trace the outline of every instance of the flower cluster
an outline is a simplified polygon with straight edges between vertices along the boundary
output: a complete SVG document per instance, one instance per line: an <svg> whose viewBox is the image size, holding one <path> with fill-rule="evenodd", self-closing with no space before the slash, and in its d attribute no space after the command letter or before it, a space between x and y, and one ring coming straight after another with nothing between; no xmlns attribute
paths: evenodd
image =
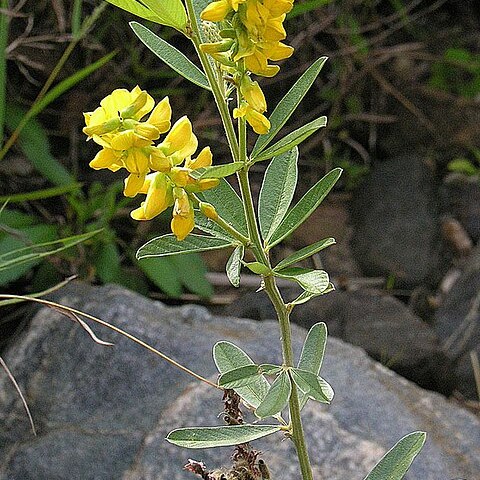
<svg viewBox="0 0 480 480"><path fill-rule="evenodd" d="M293 48L280 42L287 37L283 24L286 14L293 8L293 0L216 0L209 4L201 14L202 20L213 22L222 22L223 29L219 32L220 40L215 42L202 45L202 49L218 61L224 70L234 75L243 97L243 102L234 112L235 118L244 117L256 133L262 134L267 133L270 127L269 121L263 114L266 110L265 98L257 82L251 82L247 72L266 77L273 77L279 70L278 65L271 65L268 61L277 61L290 57L293 52Z"/></svg>
<svg viewBox="0 0 480 480"><path fill-rule="evenodd" d="M129 174L125 181L124 195L130 198L142 193L146 196L140 207L130 213L135 220L150 220L173 205L173 216L170 227L178 240L182 240L194 229L194 214L192 198L190 194L212 188L218 184L218 179L195 179L191 176L192 170L212 165L212 154L209 147L205 147L196 158L191 158L198 148L198 141L192 130L192 124L186 116L182 117L171 128L171 112L168 96L156 105L152 97L137 86L131 91L120 89L115 90L101 101L100 106L92 112L84 113L86 126L82 131L103 148L89 164L94 169L108 169L114 172L124 167ZM165 139L157 144L153 143L166 133ZM141 121L148 114L148 119Z"/></svg>

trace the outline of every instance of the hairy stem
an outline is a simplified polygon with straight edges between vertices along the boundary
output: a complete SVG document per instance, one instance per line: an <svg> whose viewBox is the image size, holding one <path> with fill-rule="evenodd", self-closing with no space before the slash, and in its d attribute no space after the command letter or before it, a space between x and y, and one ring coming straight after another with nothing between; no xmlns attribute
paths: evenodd
<svg viewBox="0 0 480 480"><path fill-rule="evenodd" d="M234 162L239 161L239 148L232 121L226 100L218 81L217 77L207 56L200 48L201 42L201 34L199 25L196 16L192 0L186 0L186 5L191 29L190 38L194 45L211 88L218 110L220 114L225 131L227 139L232 155Z"/></svg>

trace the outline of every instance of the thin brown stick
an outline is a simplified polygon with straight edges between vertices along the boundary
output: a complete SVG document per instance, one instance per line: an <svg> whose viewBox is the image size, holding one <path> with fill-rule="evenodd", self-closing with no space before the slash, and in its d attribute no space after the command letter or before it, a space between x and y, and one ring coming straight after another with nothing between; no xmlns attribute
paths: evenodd
<svg viewBox="0 0 480 480"><path fill-rule="evenodd" d="M20 388L13 375L9 369L7 365L0 355L0 364L13 384L15 389L20 397L30 422L31 427L34 435L37 436L36 431L32 416L25 398Z"/></svg>
<svg viewBox="0 0 480 480"><path fill-rule="evenodd" d="M41 299L25 296L9 294L0 294L0 298L9 299L19 299L25 301L31 301L54 309L70 317L71 313L81 316L112 330L124 336L143 347L184 372L205 383L217 389L223 390L223 388L189 369L163 353L151 346L129 333L113 325L94 316L76 309L53 302Z"/></svg>

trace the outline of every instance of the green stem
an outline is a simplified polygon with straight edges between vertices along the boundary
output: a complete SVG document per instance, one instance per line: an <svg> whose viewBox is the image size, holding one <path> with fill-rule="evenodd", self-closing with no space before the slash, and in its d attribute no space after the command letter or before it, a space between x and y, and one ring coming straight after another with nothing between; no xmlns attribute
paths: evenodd
<svg viewBox="0 0 480 480"><path fill-rule="evenodd" d="M212 90L213 95L222 120L229 145L233 158L235 162L239 161L239 148L232 120L224 94L218 82L217 77L207 56L200 48L201 42L201 34L192 0L186 0L186 5L191 28L190 38L194 45L207 78Z"/></svg>
<svg viewBox="0 0 480 480"><path fill-rule="evenodd" d="M248 177L247 152L246 122L243 118L239 118L239 131L240 161L245 162L245 168L236 173L238 178L243 200L249 235L252 243L251 248L257 260L270 268L270 262L268 256L263 247L256 216ZM294 361L289 313L278 288L274 276L264 276L265 289L276 311L280 326L283 358L283 363L287 366L294 367ZM290 414L290 419L292 426L292 435L296 448L303 480L313 480L313 475L310 463L302 423L296 385L292 381L292 390L289 402Z"/></svg>
<svg viewBox="0 0 480 480"><path fill-rule="evenodd" d="M186 0L187 9L191 24L191 39L195 46L211 88L220 113L234 161L244 163L244 168L237 172L237 176L243 201L248 230L250 247L257 260L270 268L270 262L267 254L264 250L256 215L248 176L247 149L247 134L245 118L238 118L238 143L227 103L211 64L207 57L200 48L201 36L193 5L191 0ZM291 330L288 311L279 291L273 276L266 276L264 279L265 289L275 308L280 323L283 357L283 361L286 366L293 366L294 361L291 337ZM303 480L314 480L309 460L301 419L297 390L295 385L292 381L292 393L290 399L290 419L292 427L292 435L296 448ZM241 102L240 91L238 101Z"/></svg>

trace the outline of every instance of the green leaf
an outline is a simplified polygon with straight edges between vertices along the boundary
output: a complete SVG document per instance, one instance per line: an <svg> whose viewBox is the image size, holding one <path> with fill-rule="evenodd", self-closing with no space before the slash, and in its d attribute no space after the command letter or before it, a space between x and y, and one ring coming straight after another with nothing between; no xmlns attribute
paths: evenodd
<svg viewBox="0 0 480 480"><path fill-rule="evenodd" d="M313 298L322 295L324 295L331 292L335 290L334 284L330 283L329 283L328 287L321 293L314 293L306 291L302 292L296 299L291 302L288 303L291 305L299 305L307 302Z"/></svg>
<svg viewBox="0 0 480 480"><path fill-rule="evenodd" d="M401 480L409 468L413 461L424 445L426 438L426 432L414 432L407 435L397 442L393 448L387 452L384 456L368 475L363 480Z"/></svg>
<svg viewBox="0 0 480 480"><path fill-rule="evenodd" d="M200 193L198 195L201 200L212 204L215 208L220 216L242 234L248 237L248 231L244 211L243 202L232 187L225 179L221 179L218 186Z"/></svg>
<svg viewBox="0 0 480 480"><path fill-rule="evenodd" d="M272 273L271 269L262 263L255 261L253 262L244 262L243 264L251 271L256 274L261 275L267 275Z"/></svg>
<svg viewBox="0 0 480 480"><path fill-rule="evenodd" d="M205 89L211 90L207 79L203 72L194 64L181 52L164 40L152 32L144 26L136 22L130 22L130 26L134 32L145 45L156 55L169 66L179 74L193 83Z"/></svg>
<svg viewBox="0 0 480 480"><path fill-rule="evenodd" d="M162 257L172 255L183 254L220 249L233 246L233 243L218 238L200 235L191 234L182 241L178 241L173 234L167 234L153 239L148 242L139 248L136 255L137 259L152 257Z"/></svg>
<svg viewBox="0 0 480 480"><path fill-rule="evenodd" d="M278 104L269 118L271 124L271 128L267 134L259 136L255 145L252 151L252 156L257 156L272 140L288 120L317 77L326 61L328 57L321 57L312 64L297 81Z"/></svg>
<svg viewBox="0 0 480 480"><path fill-rule="evenodd" d="M271 236L268 243L269 248L277 244L294 231L314 212L333 187L339 178L342 172L341 168L335 168L318 181L304 196L288 213L275 231Z"/></svg>
<svg viewBox="0 0 480 480"><path fill-rule="evenodd" d="M226 273L229 280L231 284L235 287L239 287L240 283L241 267L244 254L244 249L243 245L238 245L234 250L228 260L226 266Z"/></svg>
<svg viewBox="0 0 480 480"><path fill-rule="evenodd" d="M81 188L82 184L78 183L74 183L69 185L61 185L61 186L43 189L29 192L16 194L8 196L0 196L0 202L18 203L35 200L50 198L57 196L61 196L65 194L73 191L77 191Z"/></svg>
<svg viewBox="0 0 480 480"><path fill-rule="evenodd" d="M329 285L329 277L326 271L298 268L288 268L290 269L285 269L279 272L275 272L275 276L276 276L294 281L300 285L305 291L315 294L323 294Z"/></svg>
<svg viewBox="0 0 480 480"><path fill-rule="evenodd" d="M181 281L177 273L175 264L172 261L172 257L155 257L151 258L140 259L138 262L139 267L154 284L170 297L177 298L181 296L183 290Z"/></svg>
<svg viewBox="0 0 480 480"><path fill-rule="evenodd" d="M273 159L266 170L260 192L258 211L261 235L267 241L282 221L289 207L293 197L297 182L297 170L298 150L295 146L295 148Z"/></svg>
<svg viewBox="0 0 480 480"><path fill-rule="evenodd" d="M317 242L309 246L305 247L289 256L281 261L275 266L274 271L277 271L299 262L336 243L334 238L328 238Z"/></svg>
<svg viewBox="0 0 480 480"><path fill-rule="evenodd" d="M316 375L319 374L323 360L326 346L327 334L327 327L325 323L319 322L312 326L309 331L305 340L300 357L298 368L302 370L308 371Z"/></svg>
<svg viewBox="0 0 480 480"><path fill-rule="evenodd" d="M183 285L191 292L198 295L203 298L210 298L214 292L211 284L206 277L207 269L203 260L199 254L191 253L193 254L182 255L178 255L171 257L173 263L176 271Z"/></svg>
<svg viewBox="0 0 480 480"><path fill-rule="evenodd" d="M312 121L287 135L272 146L264 150L256 156L252 156L252 161L255 162L266 160L290 150L300 144L319 129L326 126L327 122L327 117L323 116Z"/></svg>
<svg viewBox="0 0 480 480"><path fill-rule="evenodd" d="M309 371L293 368L290 369L292 379L301 391L307 395L310 398L322 403L330 404L334 396L333 389L325 380Z"/></svg>
<svg viewBox="0 0 480 480"><path fill-rule="evenodd" d="M25 155L35 168L47 179L56 185L70 185L75 182L74 177L51 155L48 137L40 124L34 119L30 119L21 132L19 136L19 144ZM17 106L7 105L6 124L9 130L13 131L19 124L26 112Z"/></svg>
<svg viewBox="0 0 480 480"><path fill-rule="evenodd" d="M187 22L187 17L185 9L180 0L164 0L160 1L156 0L106 0L107 2L142 18L160 24L173 27L180 31L184 32Z"/></svg>
<svg viewBox="0 0 480 480"><path fill-rule="evenodd" d="M258 417L263 418L275 415L283 410L288 403L291 391L291 383L290 378L287 372L283 371L275 380L272 384L268 392L260 405L256 409L255 413Z"/></svg>
<svg viewBox="0 0 480 480"><path fill-rule="evenodd" d="M247 443L280 431L281 427L277 425L250 425L245 425L222 426L214 427L193 427L174 430L167 435L166 440L171 443L181 447L194 449L199 448L206 448L230 446Z"/></svg>
<svg viewBox="0 0 480 480"><path fill-rule="evenodd" d="M213 355L218 371L222 374L240 367L254 364L250 357L241 349L232 343L224 341L222 341L215 344L213 348ZM256 381L249 385L234 389L244 401L255 408L259 405L265 397L270 386L265 377L260 376Z"/></svg>
<svg viewBox="0 0 480 480"><path fill-rule="evenodd" d="M223 178L229 176L238 171L242 169L245 165L241 162L237 162L233 163L229 163L221 165L217 165L208 167L203 167L192 171L189 175L196 180L204 178Z"/></svg>
<svg viewBox="0 0 480 480"><path fill-rule="evenodd" d="M244 386L248 385L258 380L261 375L260 371L259 366L255 365L245 365L245 366L234 369L223 374L219 377L218 384L220 386L227 389L233 389Z"/></svg>
<svg viewBox="0 0 480 480"><path fill-rule="evenodd" d="M96 273L103 283L107 283L114 282L118 277L120 273L120 265L121 261L120 257L120 253L115 242L109 242L101 244L94 259L94 263L96 268Z"/></svg>

